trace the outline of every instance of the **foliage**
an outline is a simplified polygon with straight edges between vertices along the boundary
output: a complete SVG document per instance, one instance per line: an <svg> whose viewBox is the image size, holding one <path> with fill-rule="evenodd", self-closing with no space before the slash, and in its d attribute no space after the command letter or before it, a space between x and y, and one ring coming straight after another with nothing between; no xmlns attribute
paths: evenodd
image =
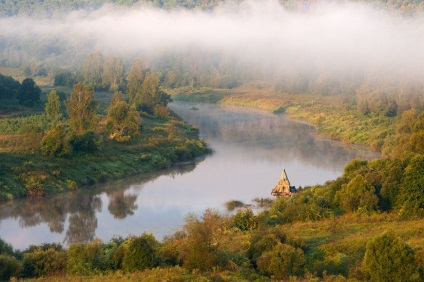
<svg viewBox="0 0 424 282"><path fill-rule="evenodd" d="M89 130L94 130L98 122L98 118L94 110L93 100L94 96L94 92L92 88L77 83L74 87L70 97L66 104L67 111L69 118L69 124L72 132L79 135L83 134Z"/></svg>
<svg viewBox="0 0 424 282"><path fill-rule="evenodd" d="M94 131L90 130L79 135L75 134L71 135L69 142L72 148L72 151L77 152L82 152L91 153L95 152L99 150L102 143L102 137Z"/></svg>
<svg viewBox="0 0 424 282"><path fill-rule="evenodd" d="M0 280L3 281L7 281L11 278L14 277L18 277L20 273L22 268L22 264L14 257L8 255L0 254Z"/></svg>
<svg viewBox="0 0 424 282"><path fill-rule="evenodd" d="M187 234L187 239L182 251L183 262L183 266L189 270L198 269L202 271L211 270L213 266L217 265L219 256L219 243L217 239L223 220L221 216L217 211L208 208L204 213L200 220L195 214L190 214L186 217L185 222L184 229Z"/></svg>
<svg viewBox="0 0 424 282"><path fill-rule="evenodd" d="M363 266L370 274L373 281L419 281L419 274L417 270L417 266L414 259L414 254L411 248L392 233L386 233L377 237L368 242L364 259Z"/></svg>
<svg viewBox="0 0 424 282"><path fill-rule="evenodd" d="M21 86L19 82L15 80L11 77L0 74L0 100L3 99L11 99L17 97L17 94L20 87Z"/></svg>
<svg viewBox="0 0 424 282"><path fill-rule="evenodd" d="M303 252L301 249L292 247L292 246L285 244L278 243L272 250L266 251L258 258L257 263L259 271L266 275L272 276L277 279L283 279L287 280L291 276L302 276L304 270L305 260Z"/></svg>
<svg viewBox="0 0 424 282"><path fill-rule="evenodd" d="M67 156L71 154L72 149L68 135L68 131L66 127L63 123L55 125L46 133L41 141L40 148L43 155L59 157Z"/></svg>
<svg viewBox="0 0 424 282"><path fill-rule="evenodd" d="M147 72L142 83L139 92L138 90L133 99L136 106L142 111L152 114L156 111L156 115L162 112L158 107L163 106L163 107L167 106L168 102L171 101L170 95L167 94L160 89L160 82L158 77L154 74Z"/></svg>
<svg viewBox="0 0 424 282"><path fill-rule="evenodd" d="M404 111L401 121L398 125L396 129L396 133L394 137L394 142L393 147L390 152L390 147L386 149L388 155L393 158L406 158L410 157L415 154L424 154L424 146L423 148L424 140L424 113L419 114L415 109Z"/></svg>
<svg viewBox="0 0 424 282"><path fill-rule="evenodd" d="M139 129L140 119L135 107L130 105L124 101L120 100L120 92L116 92L109 107L107 111L109 120L107 124L107 129L109 134L109 138L115 140L119 142L126 142L133 138L137 137L139 134Z"/></svg>
<svg viewBox="0 0 424 282"><path fill-rule="evenodd" d="M418 155L412 158L405 170L404 177L400 185L401 195L399 201L403 203L401 211L402 215L407 217L414 216L423 216L424 214L424 155Z"/></svg>
<svg viewBox="0 0 424 282"><path fill-rule="evenodd" d="M23 105L33 107L35 104L40 103L40 99L41 89L37 86L32 78L28 78L24 79L18 91L18 93L17 97L21 105Z"/></svg>
<svg viewBox="0 0 424 282"><path fill-rule="evenodd" d="M151 268L155 267L158 263L156 258L159 245L159 243L152 234L143 233L141 236L129 239L125 252L123 259L122 264L123 269L129 272L133 272L138 270L142 270L146 268Z"/></svg>
<svg viewBox="0 0 424 282"><path fill-rule="evenodd" d="M378 199L375 194L375 190L373 186L365 179L360 175L358 175L354 178L347 184L342 185L342 189L337 192L336 196L339 200L342 207L347 211L351 212L368 213L376 210L377 208Z"/></svg>
<svg viewBox="0 0 424 282"><path fill-rule="evenodd" d="M57 94L58 93L54 90L52 90L48 96L48 98L47 102L45 106L45 110L46 116L52 119L55 119L60 118L61 114L61 109L59 97Z"/></svg>
<svg viewBox="0 0 424 282"><path fill-rule="evenodd" d="M234 225L238 228L243 231L247 231L251 230L256 229L258 224L254 214L252 210L248 208L246 209L238 210L234 216Z"/></svg>
<svg viewBox="0 0 424 282"><path fill-rule="evenodd" d="M99 240L95 240L91 242L86 244L71 244L67 252L67 273L73 274L86 275L97 273L105 269L105 264L104 247L103 243Z"/></svg>
<svg viewBox="0 0 424 282"><path fill-rule="evenodd" d="M129 68L128 78L128 82L127 87L130 103L135 103L136 97L142 90L142 85L145 75L146 71L142 62L139 58L133 62L133 63L130 69Z"/></svg>
<svg viewBox="0 0 424 282"><path fill-rule="evenodd" d="M242 202L237 200L233 200L226 202L225 205L228 211L233 211L234 209L243 207L246 205Z"/></svg>
<svg viewBox="0 0 424 282"><path fill-rule="evenodd" d="M66 251L60 248L55 248L51 247L46 249L36 248L28 252L24 253L23 266L22 275L25 277L36 277L45 276L60 275L65 273L66 269L67 262Z"/></svg>

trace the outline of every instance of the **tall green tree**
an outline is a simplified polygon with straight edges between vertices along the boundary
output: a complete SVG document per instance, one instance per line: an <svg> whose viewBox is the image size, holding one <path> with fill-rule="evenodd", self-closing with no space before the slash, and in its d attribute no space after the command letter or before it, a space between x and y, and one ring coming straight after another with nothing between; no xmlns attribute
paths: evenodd
<svg viewBox="0 0 424 282"><path fill-rule="evenodd" d="M136 110L135 106L131 106L127 103L120 99L121 94L120 92L116 92L109 107L107 111L109 120L107 124L107 129L109 134L109 138L115 140L119 142L124 142L128 141L133 138L138 136L139 132L139 116Z"/></svg>
<svg viewBox="0 0 424 282"><path fill-rule="evenodd" d="M82 74L85 82L89 85L91 85L95 87L98 87L102 85L102 75L103 69L104 59L103 55L99 52L97 52L89 54L84 62L82 69Z"/></svg>
<svg viewBox="0 0 424 282"><path fill-rule="evenodd" d="M61 115L61 109L59 96L57 94L56 90L52 90L48 95L48 99L46 105L45 104L45 109L46 115L50 118L59 118Z"/></svg>
<svg viewBox="0 0 424 282"><path fill-rule="evenodd" d="M24 79L18 91L18 97L20 104L31 107L40 102L40 99L41 89L37 86L32 78L27 78L25 79Z"/></svg>
<svg viewBox="0 0 424 282"><path fill-rule="evenodd" d="M15 98L17 94L20 87L20 83L9 76L5 76L1 74L0 75L0 99L8 99Z"/></svg>
<svg viewBox="0 0 424 282"><path fill-rule="evenodd" d="M146 70L141 60L137 59L138 60L135 60L131 67L129 71L128 78L128 85L127 83L128 92L130 103L134 103L135 98L137 94L141 92L144 78Z"/></svg>
<svg viewBox="0 0 424 282"><path fill-rule="evenodd" d="M123 62L121 58L113 57L110 56L105 58L103 65L102 76L102 83L104 87L112 91L116 91L124 87L124 74L125 70Z"/></svg>
<svg viewBox="0 0 424 282"><path fill-rule="evenodd" d="M141 86L141 91L137 93L134 99L134 103L143 111L153 114L155 112L155 108L163 106L166 107L169 101L171 101L170 95L163 92L160 88L160 81L157 75L153 74L154 73L147 72Z"/></svg>
<svg viewBox="0 0 424 282"><path fill-rule="evenodd" d="M71 130L74 134L80 135L90 130L94 130L98 123L98 119L97 115L94 110L93 97L94 99L94 90L90 87L79 84L74 86L74 87L69 99L66 103L67 112L69 117L69 122Z"/></svg>

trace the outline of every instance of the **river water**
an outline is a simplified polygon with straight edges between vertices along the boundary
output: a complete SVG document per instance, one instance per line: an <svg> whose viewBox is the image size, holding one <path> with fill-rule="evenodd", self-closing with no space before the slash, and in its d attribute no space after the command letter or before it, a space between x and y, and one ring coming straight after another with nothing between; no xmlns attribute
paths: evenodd
<svg viewBox="0 0 424 282"><path fill-rule="evenodd" d="M277 183L282 169L285 168L291 183L297 187L324 183L340 176L346 163L355 158L374 158L379 156L357 146L350 146L333 141L314 138L314 128L304 123L290 120L286 115L277 115L255 110L233 106L183 102L174 102L169 106L186 121L200 129L200 137L205 139L215 153L190 164L182 164L170 169L95 186L75 192L65 193L38 200L17 200L0 206L0 238L12 244L15 248L24 249L31 245L54 242L65 244L90 241L97 237L107 242L114 236L138 235L144 232L151 232L160 240L183 226L185 215L191 212L201 214L206 208L216 208L225 213L224 203L230 200L240 200L249 205L254 198L269 198L271 190Z"/></svg>

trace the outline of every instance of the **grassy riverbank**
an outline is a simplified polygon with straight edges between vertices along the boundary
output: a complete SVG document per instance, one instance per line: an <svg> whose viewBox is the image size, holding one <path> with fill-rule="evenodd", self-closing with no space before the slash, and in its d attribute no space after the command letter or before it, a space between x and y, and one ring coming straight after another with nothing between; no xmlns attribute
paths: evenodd
<svg viewBox="0 0 424 282"><path fill-rule="evenodd" d="M1 168L0 173L0 196L1 200L23 197L29 194L37 196L49 193L76 189L79 187L131 175L169 167L178 162L191 160L208 152L205 142L197 139L198 131L174 116L167 121L153 116L144 116L143 121L143 129L139 138L127 143L119 143L108 139L107 135L102 136L103 141L99 150L94 153L79 153L64 157L57 157L45 156L36 151L30 152L16 152L12 149L21 145L13 143L13 138L9 137L9 142L2 143L9 145L9 151L4 150L0 155ZM18 140L23 137L17 136Z"/></svg>

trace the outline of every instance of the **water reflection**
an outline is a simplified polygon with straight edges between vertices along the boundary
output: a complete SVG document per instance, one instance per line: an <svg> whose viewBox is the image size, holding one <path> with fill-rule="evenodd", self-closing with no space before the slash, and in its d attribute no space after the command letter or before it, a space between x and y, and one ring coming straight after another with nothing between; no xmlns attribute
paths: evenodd
<svg viewBox="0 0 424 282"><path fill-rule="evenodd" d="M216 152L212 155L207 157L206 161L178 166L166 171L132 177L124 180L115 181L69 193L65 193L38 200L18 200L11 203L0 205L0 237L9 242L16 248L23 249L32 244L41 244L47 242L58 242L67 244L90 241L97 237L107 241L115 235L125 236L140 234L145 231L151 232L159 239L180 227L188 212L200 212L209 207L220 207L228 200L237 199L248 202L255 197L268 197L283 168L288 172L291 182L297 186L311 185L335 178L340 175L346 163L353 158L367 158L376 156L365 150L352 150L341 143L313 138L314 130L308 125L291 121L285 117L234 107L224 107L213 105L174 103L170 106L188 122L200 128L200 133ZM198 111L189 110L194 106L198 107Z"/></svg>
<svg viewBox="0 0 424 282"><path fill-rule="evenodd" d="M172 103L172 109L179 113L182 118L191 124L201 128L201 134L217 151L222 150L228 151L229 148L249 153L242 153L236 157L259 162L263 161L279 163L283 160L296 160L302 163L323 167L340 171L340 164L355 158L362 158L366 159L378 157L378 155L361 146L346 145L341 142L319 139L314 136L315 131L312 126L301 122L294 122L285 115L277 115L234 106L219 106L211 104L202 104L186 102ZM194 107L200 110L186 110Z"/></svg>
<svg viewBox="0 0 424 282"><path fill-rule="evenodd" d="M109 193L108 192L109 199L109 203L108 208L109 212L113 215L115 219L124 219L129 215L134 215L134 212L138 207L137 203L136 205L137 195L133 194L125 195L124 191L120 190L119 190Z"/></svg>

